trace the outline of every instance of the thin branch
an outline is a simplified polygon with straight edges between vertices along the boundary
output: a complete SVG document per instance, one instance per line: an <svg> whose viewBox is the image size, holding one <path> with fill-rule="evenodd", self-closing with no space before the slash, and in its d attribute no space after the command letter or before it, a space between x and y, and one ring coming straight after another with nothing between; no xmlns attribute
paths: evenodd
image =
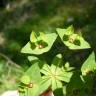
<svg viewBox="0 0 96 96"><path fill-rule="evenodd" d="M2 53L0 53L0 56L4 58L4 59L8 61L9 64L13 65L18 68L21 68L18 64L13 61L8 57L4 54Z"/></svg>

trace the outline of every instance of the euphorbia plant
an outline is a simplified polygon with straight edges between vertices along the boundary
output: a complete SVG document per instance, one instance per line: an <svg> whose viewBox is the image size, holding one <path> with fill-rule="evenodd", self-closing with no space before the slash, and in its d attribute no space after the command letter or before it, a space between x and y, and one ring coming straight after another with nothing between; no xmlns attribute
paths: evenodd
<svg viewBox="0 0 96 96"><path fill-rule="evenodd" d="M74 27L70 26L66 29L57 28L56 31L57 32L51 33L38 32L33 32L31 33L29 42L22 48L21 52L24 53L28 54L28 58L29 60L32 64L28 70L25 73L20 80L19 89L20 96L47 96L46 94L51 91L51 94L53 91L54 96L85 96L86 92L84 91L89 88L88 82L91 82L90 85L90 90L92 86L92 80L93 79L89 79L94 77L92 77L96 69L95 57L94 52L90 55L88 59L82 64L81 68L77 69L76 68L75 66L71 66L71 65L67 60L65 63L64 58L64 57L62 53L64 52L68 49L63 50L64 51L55 55L57 56L51 57L54 51L55 45L57 41L58 43L58 39L59 37L59 41L63 43L63 47L67 46L69 51L70 50L78 50L89 49L90 47L89 43L86 41L85 41L83 37L78 34L75 33L73 28ZM44 56L50 61L51 60L50 64L47 60L46 60ZM49 57L48 53L50 53L51 51L51 55ZM91 75L88 73L92 73ZM52 50L52 51L49 50L53 49ZM52 59L53 57L53 61Z"/></svg>

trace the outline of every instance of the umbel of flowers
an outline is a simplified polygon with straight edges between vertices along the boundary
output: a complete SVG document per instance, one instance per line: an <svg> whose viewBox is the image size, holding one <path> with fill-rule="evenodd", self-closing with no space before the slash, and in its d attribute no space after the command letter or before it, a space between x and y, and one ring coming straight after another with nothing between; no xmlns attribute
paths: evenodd
<svg viewBox="0 0 96 96"><path fill-rule="evenodd" d="M86 94L86 90L89 92L91 92L92 88L93 76L95 73L96 67L95 56L94 52L87 58L80 68L77 69L74 65L72 66L68 61L64 60L65 55L64 54L66 51L68 55L69 54L68 51L70 51L70 50L74 52L79 50L79 51L84 49L88 50L91 48L88 42L80 35L75 32L73 26L69 26L69 27L65 29L58 28L57 27L56 32L45 33L43 32L34 32L33 30L30 36L29 42L22 48L21 52L27 54L28 54L28 59L32 64L29 68L24 74L21 78L20 81L18 91L20 96L53 96L54 93L54 96L85 96ZM58 49L62 49L62 51L56 51L56 47ZM61 44L63 45L61 46L57 47ZM51 95L48 94L52 93L51 94ZM90 82L92 83L87 83ZM90 85L90 89L89 87Z"/></svg>

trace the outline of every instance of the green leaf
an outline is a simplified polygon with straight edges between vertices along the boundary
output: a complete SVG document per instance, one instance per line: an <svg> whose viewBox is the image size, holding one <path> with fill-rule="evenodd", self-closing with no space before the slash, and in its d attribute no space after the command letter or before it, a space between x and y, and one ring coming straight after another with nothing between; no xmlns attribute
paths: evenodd
<svg viewBox="0 0 96 96"><path fill-rule="evenodd" d="M31 62L37 60L38 60L40 59L35 56L28 56L28 60Z"/></svg>
<svg viewBox="0 0 96 96"><path fill-rule="evenodd" d="M45 76L43 76L41 82L39 84L39 88L38 93L41 94L47 90L48 90L49 87L50 89L51 85L51 79L49 77Z"/></svg>
<svg viewBox="0 0 96 96"><path fill-rule="evenodd" d="M49 79L50 79L52 83L51 83L53 91L54 90L57 88L61 88L62 84L62 81L67 82L69 82L71 78L73 73L71 72L67 72L63 69L65 68L60 67L62 63L61 55L59 54L54 57L56 58L54 58L52 63L50 67L48 64L44 64L40 72Z"/></svg>
<svg viewBox="0 0 96 96"><path fill-rule="evenodd" d="M70 80L73 74L74 73L70 72L61 71L58 76L57 75L58 80L63 81L68 83L69 81L70 83Z"/></svg>
<svg viewBox="0 0 96 96"><path fill-rule="evenodd" d="M72 76L72 72L66 72L61 69L61 68L57 67L58 66L52 65L52 66L50 66L46 64L46 65L44 65L44 67L42 68L41 73L43 73L46 76L51 79L52 82L52 86L53 88L51 88L55 90L55 89L58 88L59 85L57 85L57 88L55 83L60 84L61 85L61 81L64 81L64 82L69 82ZM55 87L56 87L56 88Z"/></svg>
<svg viewBox="0 0 96 96"><path fill-rule="evenodd" d="M62 88L62 82L56 79L52 78L52 89L53 91L57 89Z"/></svg>
<svg viewBox="0 0 96 96"><path fill-rule="evenodd" d="M36 38L34 40L32 39L31 42L29 42L22 48L22 50L21 50L22 53L35 54L38 55L38 54L41 54L44 53L50 50L55 40L56 40L57 37L57 34L56 33L44 34L44 35L41 34L37 37L37 40L36 40ZM30 37L32 38L33 36ZM35 42L35 41L37 41ZM32 34L33 35L33 34ZM42 45L43 44L43 45ZM44 47L45 46L45 47Z"/></svg>
<svg viewBox="0 0 96 96"><path fill-rule="evenodd" d="M41 70L39 71L43 74L46 75L50 75L51 73L51 69L49 65L48 64L44 64Z"/></svg>
<svg viewBox="0 0 96 96"><path fill-rule="evenodd" d="M90 48L90 45L82 38L84 37L79 36L79 35L74 33L73 27L68 27L67 29L63 29L57 28L57 32L64 44L70 49L85 49Z"/></svg>
<svg viewBox="0 0 96 96"><path fill-rule="evenodd" d="M71 78L73 73L71 72L67 72L62 68L55 65L52 65L51 68L51 73L52 71L54 75L55 73L56 78L61 81L67 82L68 83L69 82Z"/></svg>
<svg viewBox="0 0 96 96"><path fill-rule="evenodd" d="M93 51L92 53L87 59L84 63L81 68L82 75L87 75L89 71L90 73L92 70L92 73L95 69L96 71L96 68L95 55Z"/></svg>
<svg viewBox="0 0 96 96"><path fill-rule="evenodd" d="M69 82L71 78L73 73L71 72L67 72L66 69L65 71L63 67L59 67L62 66L62 58L61 54L58 54L58 56L57 54L53 60L51 67L51 72L56 75L56 78L61 81L68 82ZM71 67L67 68L70 69L70 68Z"/></svg>

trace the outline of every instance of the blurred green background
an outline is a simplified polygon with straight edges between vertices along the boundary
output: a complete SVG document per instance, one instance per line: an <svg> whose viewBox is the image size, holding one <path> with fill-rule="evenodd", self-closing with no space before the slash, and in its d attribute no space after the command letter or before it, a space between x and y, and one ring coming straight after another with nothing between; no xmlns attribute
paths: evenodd
<svg viewBox="0 0 96 96"><path fill-rule="evenodd" d="M89 42L92 47L92 50L96 51L95 47L96 43L96 0L0 0L0 93L4 92L6 90L11 89L15 89L17 86L18 80L21 75L22 75L23 71L27 69L30 64L27 59L25 54L21 54L20 51L23 46L29 41L29 37L32 30L37 31L48 31L46 32L54 31L55 28L59 27L63 28L68 26L72 24L77 32L81 32L84 38Z"/></svg>

